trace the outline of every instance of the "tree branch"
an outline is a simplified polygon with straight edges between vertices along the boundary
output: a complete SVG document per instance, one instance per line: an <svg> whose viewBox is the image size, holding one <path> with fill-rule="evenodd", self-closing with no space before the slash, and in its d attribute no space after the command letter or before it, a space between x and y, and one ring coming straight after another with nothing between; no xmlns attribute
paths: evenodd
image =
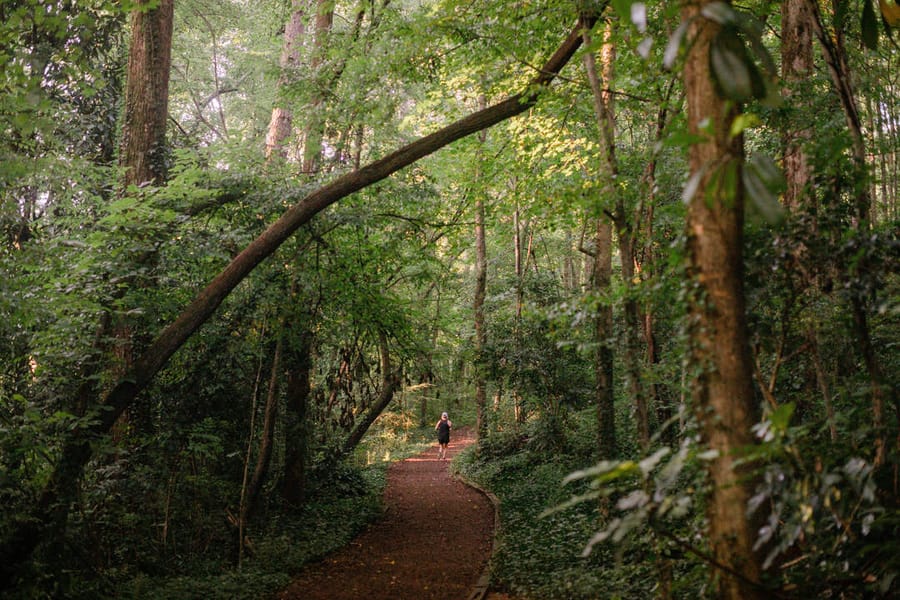
<svg viewBox="0 0 900 600"><path fill-rule="evenodd" d="M488 128L526 111L536 104L541 90L547 87L580 47L583 29L592 27L596 20L594 15L582 15L577 25L524 91L494 105L476 112L429 135L419 139L358 170L347 174L316 190L299 200L233 259L157 337L134 363L132 368L104 397L93 425L88 429L72 432L64 444L61 457L33 510L13 527L0 546L0 589L7 589L15 585L14 569L29 559L51 525L61 526L67 518L69 506L85 466L92 456L91 441L107 433L118 418L147 386L172 356L210 317L229 294L264 260L272 254L303 225L323 210L341 199L381 180L446 146L465 137Z"/></svg>

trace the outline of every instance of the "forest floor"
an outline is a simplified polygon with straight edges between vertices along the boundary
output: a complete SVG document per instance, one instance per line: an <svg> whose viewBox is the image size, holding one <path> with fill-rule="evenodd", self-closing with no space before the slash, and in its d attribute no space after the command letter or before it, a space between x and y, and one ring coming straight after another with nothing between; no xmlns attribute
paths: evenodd
<svg viewBox="0 0 900 600"><path fill-rule="evenodd" d="M482 597L476 586L487 566L493 544L494 526L494 507L486 495L455 478L449 472L450 460L438 460L436 443L432 448L416 456L390 465L384 496L384 515L343 549L304 569L287 588L276 597L280 600L378 600L382 599L463 600ZM454 432L449 448L450 459L474 441L474 432L464 429ZM507 596L492 593L487 599L503 600Z"/></svg>

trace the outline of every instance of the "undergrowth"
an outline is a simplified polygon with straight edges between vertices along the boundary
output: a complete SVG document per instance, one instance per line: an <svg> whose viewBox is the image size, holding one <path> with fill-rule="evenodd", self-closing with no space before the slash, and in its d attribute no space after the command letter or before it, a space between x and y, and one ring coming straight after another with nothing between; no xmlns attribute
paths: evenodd
<svg viewBox="0 0 900 600"><path fill-rule="evenodd" d="M402 416L388 412L375 425L352 457L337 465L329 464L322 470L313 465L310 473L309 500L301 510L287 510L280 506L270 506L252 536L252 552L242 560L240 569L235 568L234 561L224 563L214 560L184 564L179 570L183 575L124 574L105 581L101 586L84 583L75 586L92 597L129 598L150 600L219 599L237 600L270 597L290 583L292 577L305 566L346 545L363 529L381 515L386 473L390 463L418 453L433 442L428 429L397 422Z"/></svg>
<svg viewBox="0 0 900 600"><path fill-rule="evenodd" d="M386 465L379 464L357 471L356 476L366 485L352 493L338 492L326 495L322 492L299 512L280 512L269 517L264 530L254 542L253 555L244 559L240 570L224 564L206 573L197 573L176 577L151 577L139 574L111 596L118 598L137 598L151 600L211 599L252 600L270 596L286 586L303 565L319 559L347 544L367 525L378 517L382 510L381 500L386 478ZM338 490L343 487L339 479Z"/></svg>
<svg viewBox="0 0 900 600"><path fill-rule="evenodd" d="M497 550L491 561L491 588L508 592L518 598L582 600L602 598L606 600L644 598L654 598L660 560L653 541L646 535L622 541L616 545L596 544L588 554L585 549L603 521L598 502L580 502L564 510L543 514L586 490L586 486L563 484L563 478L586 465L583 440L571 439L556 445L555 452L549 452L527 431L520 435L502 434L483 445L480 458L473 446L460 455L453 465L459 474L496 495L500 503L500 524ZM690 597L698 588L697 574L690 565L681 564L675 577L676 585L685 589L672 591L679 598L679 590Z"/></svg>

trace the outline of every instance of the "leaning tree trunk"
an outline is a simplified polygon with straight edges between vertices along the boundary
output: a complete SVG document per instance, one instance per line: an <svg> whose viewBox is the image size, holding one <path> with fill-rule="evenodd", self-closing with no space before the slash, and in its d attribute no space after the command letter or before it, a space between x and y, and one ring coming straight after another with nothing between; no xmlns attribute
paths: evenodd
<svg viewBox="0 0 900 600"><path fill-rule="evenodd" d="M91 442L108 432L120 415L149 384L177 350L205 323L234 288L264 260L272 254L303 225L323 210L345 197L385 178L422 158L455 141L529 110L537 101L541 90L551 82L580 46L583 22L576 27L539 72L526 91L479 111L416 141L360 169L347 174L297 200L289 196L295 203L230 262L158 336L135 362L130 369L103 398L101 411L89 427L72 431L62 445L59 458L37 502L15 523L9 524L0 547L0 589L7 589L14 585L16 568L28 560L46 533L45 529L57 515L68 513L70 500L92 454Z"/></svg>
<svg viewBox="0 0 900 600"><path fill-rule="evenodd" d="M340 456L346 456L351 454L374 422L386 408L393 398L394 394L400 385L400 376L392 365L386 336L385 332L379 332L379 348L381 360L382 384L378 399L358 422L345 441L340 450Z"/></svg>
<svg viewBox="0 0 900 600"><path fill-rule="evenodd" d="M692 145L689 152L691 176L699 178L698 190L689 201L686 227L689 283L694 289L689 308L691 356L693 373L692 400L704 441L718 454L708 466L713 487L707 506L710 547L717 564L717 596L724 600L762 600L768 597L759 584L762 570L758 555L753 550L756 529L746 513L752 486L747 479L749 467L737 465L741 451L754 443L752 428L758 420L758 407L754 395L747 332L743 283L743 195L739 175L743 158L743 137L728 134L739 108L732 102L725 102L715 91L709 67L709 47L720 26L698 14L709 1L684 2L682 19L693 19L690 34L692 45L687 56L683 74L687 100L687 120L690 133L703 140ZM720 185L715 175L725 169L734 169L734 186Z"/></svg>

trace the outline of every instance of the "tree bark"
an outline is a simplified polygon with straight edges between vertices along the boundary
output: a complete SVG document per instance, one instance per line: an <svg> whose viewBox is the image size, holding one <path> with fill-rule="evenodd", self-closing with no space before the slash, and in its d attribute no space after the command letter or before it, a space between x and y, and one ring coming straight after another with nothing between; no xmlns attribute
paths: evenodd
<svg viewBox="0 0 900 600"><path fill-rule="evenodd" d="M717 454L708 467L713 487L708 503L709 540L715 560L726 568L717 573L717 597L725 600L762 600L768 596L760 585L761 561L753 549L756 529L746 513L752 489L747 466L737 466L741 451L755 442L751 427L758 421L758 408L754 394L746 324L743 282L743 197L739 174L743 158L743 137L729 135L730 126L739 108L717 96L709 69L709 48L720 26L698 14L709 1L683 2L682 19L694 19L689 34L691 45L684 68L689 133L703 139L690 147L689 155L691 175L699 178L698 190L689 201L686 228L690 284L694 289L689 308L691 359L694 376L692 399L704 440ZM732 168L733 179L723 175Z"/></svg>
<svg viewBox="0 0 900 600"><path fill-rule="evenodd" d="M158 185L164 183L166 172L166 129L168 114L168 97L174 6L174 0L161 0L156 8L146 11L140 9L140 5L149 4L148 0L138 0L139 7L131 13L132 37L129 56L120 158L120 165L125 168L125 186L151 184Z"/></svg>
<svg viewBox="0 0 900 600"><path fill-rule="evenodd" d="M240 517L245 525L256 508L258 498L268 474L272 454L280 386L283 349L284 343L283 334L280 334L274 353L264 409L263 427L261 432L256 464L247 488Z"/></svg>
<svg viewBox="0 0 900 600"><path fill-rule="evenodd" d="M476 362L475 379L476 427L479 443L487 439L487 417L486 380L481 365L483 352L486 344L484 305L486 295L487 263L485 224L485 209L484 194L478 190L475 205L475 251L476 255L475 276L475 285L473 306L475 335L474 346ZM480 100L483 107L485 101L483 95ZM483 135L481 141L483 146L485 139Z"/></svg>
<svg viewBox="0 0 900 600"><path fill-rule="evenodd" d="M291 71L297 68L300 58L299 45L305 29L303 19L306 8L307 0L294 0L292 4L292 11L289 21L285 26L283 47L280 59L281 74L278 81L279 89L290 80ZM266 158L270 159L274 156L287 157L287 151L284 144L292 132L292 109L276 105L273 109L266 137Z"/></svg>
<svg viewBox="0 0 900 600"><path fill-rule="evenodd" d="M326 90L317 88L325 85L328 78L319 73L322 68L327 47L327 42L333 24L334 8L334 0L317 0L314 37L314 50L310 67L313 75L315 87L304 130L303 138L304 142L303 151L302 172L309 174L317 169L321 158L325 121L321 113Z"/></svg>
<svg viewBox="0 0 900 600"><path fill-rule="evenodd" d="M286 365L288 372L286 387L286 406L290 420L287 426L284 475L281 490L282 497L291 505L298 506L305 500L308 451L309 430L307 420L309 406L314 336L312 326L313 314L303 314L309 320L289 324L287 334L291 336L288 347Z"/></svg>
<svg viewBox="0 0 900 600"><path fill-rule="evenodd" d="M805 0L785 0L782 5L781 51L782 63L782 77L786 85L784 92L786 102L796 109L802 109L809 104L795 88L807 80L814 68L809 8ZM784 204L793 212L799 208L806 197L806 187L810 179L809 165L803 146L810 138L811 130L793 127L785 127L783 135L783 159L784 171L787 184L784 194ZM810 195L811 200L815 200L814 195ZM807 208L815 210L815 205Z"/></svg>
<svg viewBox="0 0 900 600"><path fill-rule="evenodd" d="M14 569L29 559L42 538L45 527L59 514L67 514L74 489L82 475L84 466L92 456L91 441L105 434L120 415L149 384L171 357L206 321L236 286L259 264L278 249L294 232L320 212L341 199L378 181L455 141L525 112L537 102L541 88L546 87L567 63L581 44L581 29L594 24L592 19L578 25L542 68L527 90L490 107L479 111L416 141L356 171L347 174L316 190L299 200L233 259L158 336L135 362L131 369L104 397L95 423L89 428L72 432L62 446L60 458L32 511L10 527L0 546L0 590L14 585Z"/></svg>
<svg viewBox="0 0 900 600"><path fill-rule="evenodd" d="M844 114L851 137L854 161L861 174L866 174L866 160L865 140L863 135L860 115L854 91L853 91L851 74L843 41L843 32L838 27L834 40L827 34L823 26L820 8L817 0L804 0L809 23L813 33L820 42L827 67ZM859 225L865 227L870 218L871 200L868 185L859 186L856 201L856 217Z"/></svg>
<svg viewBox="0 0 900 600"><path fill-rule="evenodd" d="M613 373L614 355L611 343L614 334L612 305L599 301L595 317L594 334L596 349L594 361L595 385L594 389L596 406L598 447L601 459L613 459L617 454L614 401L615 397ZM603 149L599 177L602 182L601 202L611 201L615 193L613 184L617 170L615 152L614 122L611 113L611 97L604 93L594 56L591 52L586 52L583 60L592 92L594 110ZM606 216L600 216L596 219L595 226L591 288L598 297L610 289L612 275L612 226ZM604 69L611 69L615 50L605 42L601 52ZM589 47L591 43L589 32L584 31L585 45ZM610 30L607 24L606 34L607 40Z"/></svg>

